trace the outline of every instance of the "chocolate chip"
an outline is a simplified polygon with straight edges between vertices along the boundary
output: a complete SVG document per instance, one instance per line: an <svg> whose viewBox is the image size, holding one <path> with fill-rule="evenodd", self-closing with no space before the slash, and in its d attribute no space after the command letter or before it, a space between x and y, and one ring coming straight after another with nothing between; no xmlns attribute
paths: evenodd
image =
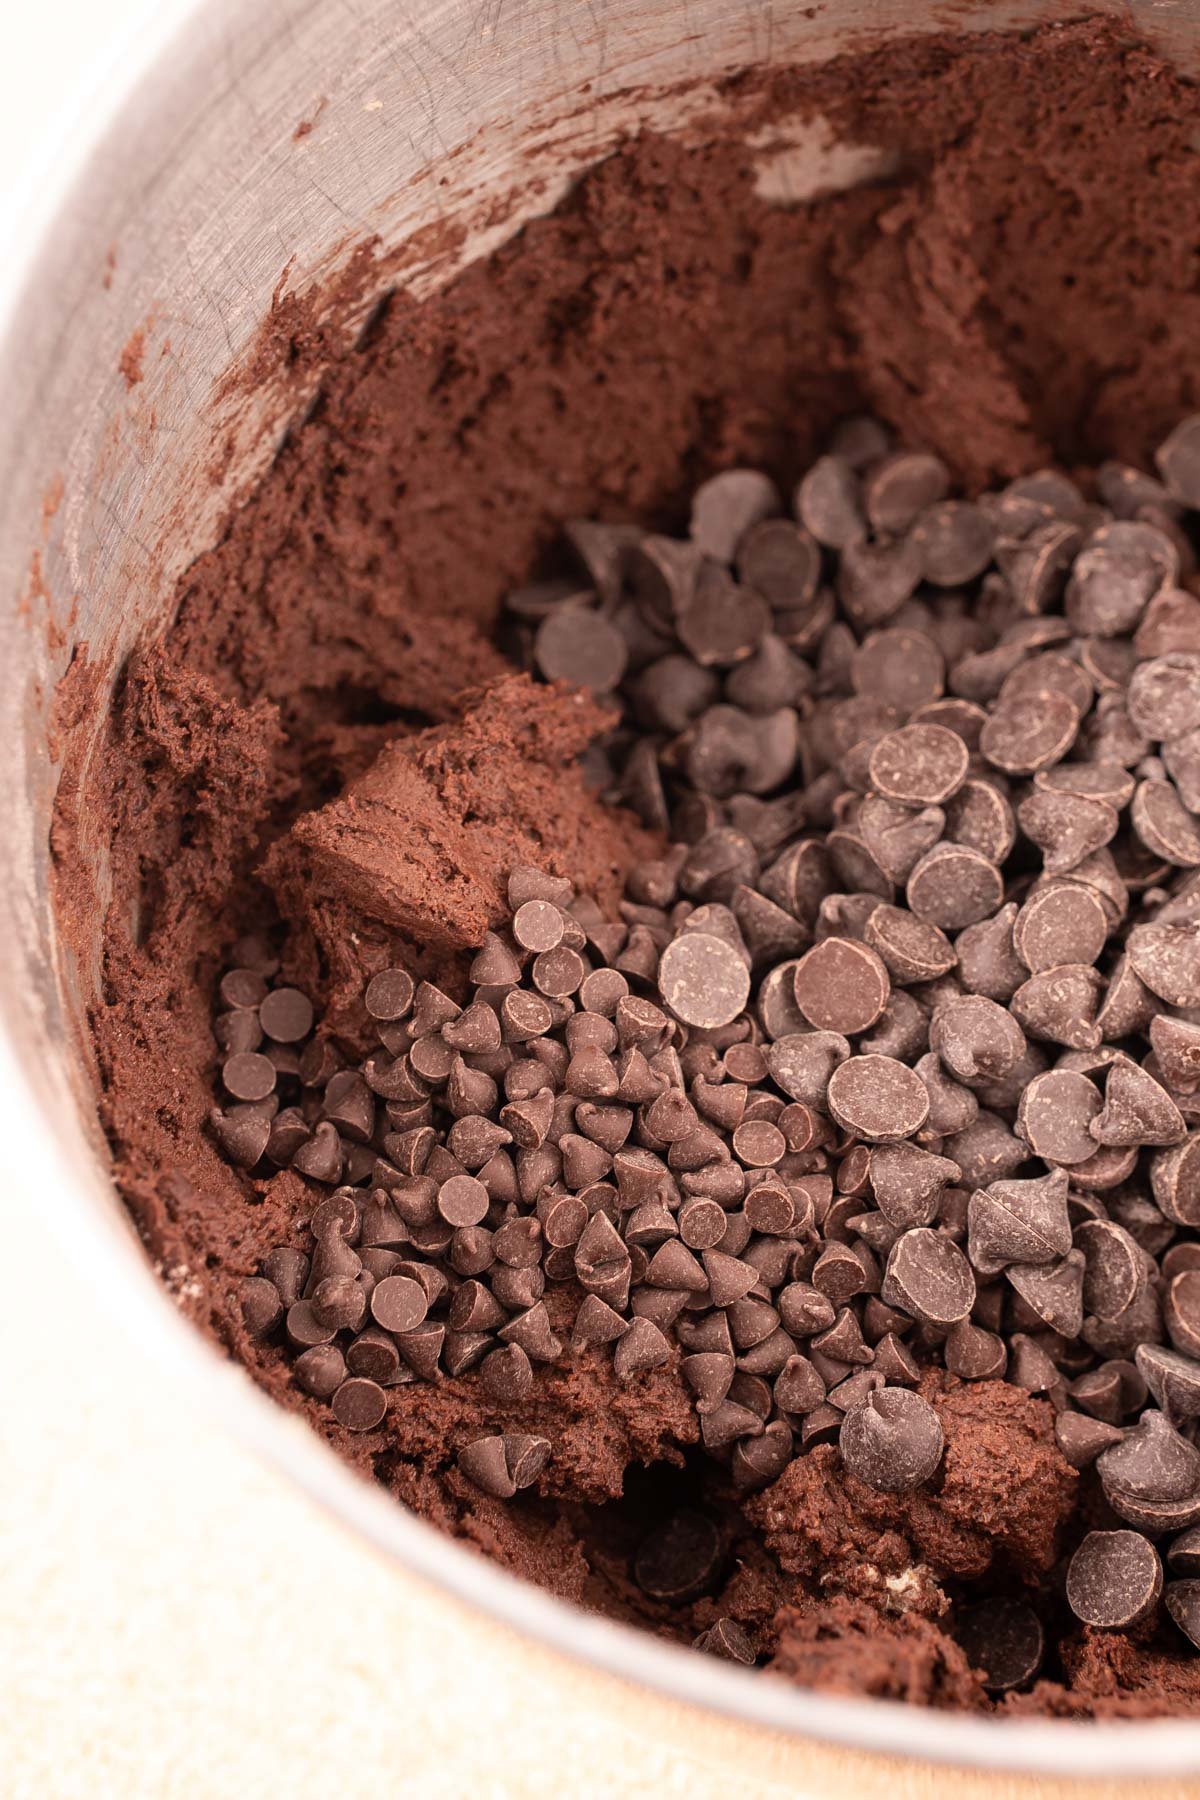
<svg viewBox="0 0 1200 1800"><path fill-rule="evenodd" d="M1012 933L1013 946L1019 959L1032 974L1074 961L1091 965L1100 954L1108 935L1108 921L1098 896L1084 887L1063 883L1032 894L1017 914Z"/></svg>
<svg viewBox="0 0 1200 1800"><path fill-rule="evenodd" d="M226 1056L259 1050L264 1035L257 1011L249 1009L235 1010L220 1013L214 1021L214 1036Z"/></svg>
<svg viewBox="0 0 1200 1800"><path fill-rule="evenodd" d="M1064 1412L1057 1415L1055 1421L1055 1435L1058 1446L1066 1460L1077 1469L1089 1467L1102 1452L1121 1439L1122 1433L1119 1427L1080 1413Z"/></svg>
<svg viewBox="0 0 1200 1800"><path fill-rule="evenodd" d="M1162 1593L1163 1580L1160 1560L1152 1545L1137 1532L1126 1530L1089 1532L1071 1559L1067 1574L1066 1591L1068 1602L1074 1614L1086 1624L1105 1629L1127 1630L1153 1611Z"/></svg>
<svg viewBox="0 0 1200 1800"><path fill-rule="evenodd" d="M884 458L871 468L864 481L863 496L868 517L874 530L882 535L897 537L903 535L922 513L946 498L950 483L949 472L940 458L924 452L900 451Z"/></svg>
<svg viewBox="0 0 1200 1800"><path fill-rule="evenodd" d="M372 1430L382 1423L387 1411L387 1399L385 1391L374 1381L360 1377L351 1377L342 1383L332 1397L332 1410L337 1421L346 1429L359 1432Z"/></svg>
<svg viewBox="0 0 1200 1800"><path fill-rule="evenodd" d="M691 539L708 556L725 563L731 563L740 544L752 527L780 510L779 494L773 482L761 472L751 469L731 469L717 474L697 488L692 498Z"/></svg>
<svg viewBox="0 0 1200 1800"><path fill-rule="evenodd" d="M1013 1015L1027 1033L1037 1039L1076 1049L1094 1049L1100 1044L1100 1033L1095 1022L1103 980L1094 969L1080 965L1064 965L1034 974L1012 996L1011 1007Z"/></svg>
<svg viewBox="0 0 1200 1800"><path fill-rule="evenodd" d="M400 1355L394 1339L376 1328L368 1328L357 1336L346 1352L345 1359L346 1368L351 1374L368 1378L382 1385L390 1385L396 1380L400 1366Z"/></svg>
<svg viewBox="0 0 1200 1800"><path fill-rule="evenodd" d="M722 1618L694 1639L692 1645L693 1649L745 1666L752 1666L756 1659L753 1643L743 1628L732 1619Z"/></svg>
<svg viewBox="0 0 1200 1800"><path fill-rule="evenodd" d="M871 1142L887 1142L911 1136L925 1123L929 1112L929 1096L919 1076L894 1058L877 1055L854 1056L839 1064L828 1079L827 1100L830 1113L840 1126Z"/></svg>
<svg viewBox="0 0 1200 1800"><path fill-rule="evenodd" d="M309 998L295 987L281 987L268 994L259 1007L259 1020L266 1036L279 1043L298 1043L307 1037L313 1027L314 1011Z"/></svg>
<svg viewBox="0 0 1200 1800"><path fill-rule="evenodd" d="M795 510L802 524L818 542L831 548L840 549L864 537L866 532L858 480L850 466L839 457L829 455L817 459L796 489Z"/></svg>
<svg viewBox="0 0 1200 1800"><path fill-rule="evenodd" d="M944 1357L947 1370L965 1380L989 1380L1002 1378L1008 1362L1007 1350L1003 1338L967 1320L962 1320L951 1327L945 1342Z"/></svg>
<svg viewBox="0 0 1200 1800"><path fill-rule="evenodd" d="M1179 1434L1160 1411L1148 1411L1120 1443L1105 1451L1096 1464L1106 1496L1115 1510L1125 1517L1125 1502L1169 1503L1192 1498L1200 1491L1200 1451Z"/></svg>
<svg viewBox="0 0 1200 1800"><path fill-rule="evenodd" d="M322 1400L330 1400L345 1380L347 1365L341 1350L331 1343L324 1343L305 1350L298 1356L294 1365L294 1372L297 1380L306 1392Z"/></svg>
<svg viewBox="0 0 1200 1800"><path fill-rule="evenodd" d="M812 604L820 577L821 557L817 544L807 531L784 519L769 519L753 525L739 543L736 557L738 574L744 583L763 597L776 612L791 616L804 614Z"/></svg>
<svg viewBox="0 0 1200 1800"><path fill-rule="evenodd" d="M1180 1095L1189 1096L1200 1091L1200 1025L1156 1012L1149 1021L1149 1035L1158 1069L1167 1087Z"/></svg>
<svg viewBox="0 0 1200 1800"><path fill-rule="evenodd" d="M1145 1070L1125 1057L1116 1057L1108 1067L1103 1108L1090 1124L1090 1134L1098 1143L1111 1147L1175 1144L1186 1136L1186 1125L1178 1108L1162 1086Z"/></svg>
<svg viewBox="0 0 1200 1800"><path fill-rule="evenodd" d="M1086 1161L1095 1152L1095 1141L1088 1126L1100 1114L1103 1103L1095 1084L1084 1075L1070 1070L1059 1069L1045 1072L1029 1083L1022 1094L1017 1117L1017 1129L1034 1153L1050 1163L1067 1167Z"/></svg>
<svg viewBox="0 0 1200 1800"><path fill-rule="evenodd" d="M480 1224L486 1217L490 1203L488 1191L479 1180L469 1175L451 1177L441 1185L438 1194L437 1207L441 1217L455 1227L466 1227Z"/></svg>
<svg viewBox="0 0 1200 1800"><path fill-rule="evenodd" d="M682 1510L674 1514L645 1538L634 1555L633 1572L639 1587L653 1599L678 1604L695 1597L713 1584L721 1563L721 1538L716 1526L707 1516L691 1510Z"/></svg>
<svg viewBox="0 0 1200 1800"><path fill-rule="evenodd" d="M758 649L770 629L771 615L766 601L750 588L739 587L728 573L708 563L701 569L691 601L677 615L676 630L683 646L701 667L731 668L744 661Z"/></svg>
<svg viewBox="0 0 1200 1800"><path fill-rule="evenodd" d="M880 1290L882 1301L928 1323L949 1326L968 1316L975 1301L975 1277L961 1250L951 1239L926 1227L916 1227L903 1233L890 1250Z"/></svg>
<svg viewBox="0 0 1200 1800"><path fill-rule="evenodd" d="M362 1322L366 1309L366 1294L356 1278L350 1275L331 1275L318 1282L309 1301L315 1318L320 1324L334 1328L356 1330Z"/></svg>
<svg viewBox="0 0 1200 1800"><path fill-rule="evenodd" d="M1053 1169L1046 1176L1022 1181L1002 1180L972 1196L968 1209L972 1261L983 1273L995 1273L1009 1262L1046 1263L1066 1254L1071 1249L1068 1178L1064 1169ZM1103 1246L1093 1246L1094 1253L1103 1258ZM1112 1227L1122 1238L1127 1235Z"/></svg>
<svg viewBox="0 0 1200 1800"><path fill-rule="evenodd" d="M936 586L952 588L961 586L979 576L990 561L995 540L994 525L984 510L968 502L948 501L928 507L920 514L912 536L919 550L924 578Z"/></svg>
<svg viewBox="0 0 1200 1800"><path fill-rule="evenodd" d="M969 754L965 743L956 733L936 724L910 724L880 738L871 752L868 769L871 784L880 795L908 806L930 806L948 800L960 787L967 773Z"/></svg>
<svg viewBox="0 0 1200 1800"><path fill-rule="evenodd" d="M999 1080L1017 1066L1026 1050L1024 1035L1012 1016L995 1002L979 995L966 995L945 1001L936 1008L930 1023L930 1045L954 1079L968 1085Z"/></svg>
<svg viewBox="0 0 1200 1800"><path fill-rule="evenodd" d="M614 1356L614 1368L619 1378L624 1379L635 1373L660 1367L670 1359L670 1347L667 1339L649 1318L635 1318L617 1344Z"/></svg>
<svg viewBox="0 0 1200 1800"><path fill-rule="evenodd" d="M476 1440L463 1448L458 1455L458 1467L477 1486L494 1498L511 1499L520 1489L531 1486L549 1462L552 1447L548 1439L526 1434L506 1433Z"/></svg>
<svg viewBox="0 0 1200 1800"><path fill-rule="evenodd" d="M1076 1230L1075 1240L1085 1259L1083 1298L1086 1310L1104 1322L1118 1319L1133 1302L1144 1278L1144 1264L1138 1245L1126 1230L1109 1219L1083 1222Z"/></svg>
<svg viewBox="0 0 1200 1800"><path fill-rule="evenodd" d="M589 606L570 604L552 610L538 625L534 646L534 654L541 672L549 679L567 682L600 693L608 693L618 685L625 671L628 653L624 638L611 622Z"/></svg>
<svg viewBox="0 0 1200 1800"><path fill-rule="evenodd" d="M1062 1261L1049 1266L1010 1265L1006 1272L1007 1278L1026 1305L1047 1326L1067 1339L1079 1336L1083 1322L1083 1299L1084 1259L1081 1252L1072 1250Z"/></svg>
<svg viewBox="0 0 1200 1800"><path fill-rule="evenodd" d="M381 1021L394 1021L406 1017L412 1008L415 990L412 978L404 969L388 968L372 977L365 990L364 1003L371 1017Z"/></svg>
<svg viewBox="0 0 1200 1800"><path fill-rule="evenodd" d="M906 888L907 905L917 917L944 930L958 930L977 923L994 913L1004 898L1003 880L997 867L969 846L940 843L925 854L912 870Z"/></svg>
<svg viewBox="0 0 1200 1800"><path fill-rule="evenodd" d="M231 1008L258 1008L267 996L267 984L260 972L250 968L233 968L222 977L219 987L220 999L224 1006Z"/></svg>
<svg viewBox="0 0 1200 1800"><path fill-rule="evenodd" d="M1195 1647L1200 1648L1200 1580L1183 1580L1168 1583L1163 1597L1168 1614L1179 1629Z"/></svg>
<svg viewBox="0 0 1200 1800"><path fill-rule="evenodd" d="M981 733L980 750L990 763L1010 774L1031 774L1062 760L1074 742L1079 726L1079 710L1071 699L1059 692L1045 691L1020 695L990 715Z"/></svg>
<svg viewBox="0 0 1200 1800"><path fill-rule="evenodd" d="M838 1439L842 1460L850 1474L880 1492L906 1492L923 1484L935 1474L941 1463L945 1443L938 1415L926 1400L907 1389L886 1388L876 1391L846 1414Z"/></svg>
<svg viewBox="0 0 1200 1800"><path fill-rule="evenodd" d="M794 998L805 1020L819 1031L832 1031L848 1036L866 1030L878 1020L888 1000L890 988L889 974L879 955L865 944L833 936L814 946L796 964L793 979Z"/></svg>
<svg viewBox="0 0 1200 1800"><path fill-rule="evenodd" d="M386 1330L397 1334L411 1331L423 1322L428 1309L428 1301L424 1290L418 1281L405 1276L393 1276L377 1283L372 1293L370 1304L372 1314L377 1323Z"/></svg>
<svg viewBox="0 0 1200 1800"><path fill-rule="evenodd" d="M233 1107L225 1112L214 1110L210 1115L211 1130L226 1158L237 1166L246 1169L253 1169L265 1153L270 1136L272 1120L253 1108L245 1109Z"/></svg>
<svg viewBox="0 0 1200 1800"><path fill-rule="evenodd" d="M658 970L658 985L664 1001L674 1015L687 1024L713 1029L729 1023L743 1010L750 993L750 972L735 950L723 940L704 932L683 932L663 951Z"/></svg>
<svg viewBox="0 0 1200 1800"><path fill-rule="evenodd" d="M227 1058L222 1067L222 1080L228 1092L237 1100L248 1102L262 1101L273 1092L276 1084L276 1070L268 1057L257 1052L239 1052Z"/></svg>
<svg viewBox="0 0 1200 1800"><path fill-rule="evenodd" d="M1044 1658L1045 1636L1041 1622L1030 1606L1022 1600L1000 1596L985 1600L963 1610L955 1622L955 1635L972 1667L980 1671L989 1692L1002 1693L1024 1686L1036 1677Z"/></svg>
<svg viewBox="0 0 1200 1800"><path fill-rule="evenodd" d="M1132 968L1147 988L1174 1007L1192 1007L1200 1005L1200 920L1182 923L1149 923L1135 926L1128 938L1128 953Z"/></svg>
<svg viewBox="0 0 1200 1800"><path fill-rule="evenodd" d="M255 1340L261 1340L271 1335L283 1321L284 1305L280 1292L271 1280L261 1277L253 1277L242 1282L238 1291L238 1300L243 1322L248 1335Z"/></svg>
<svg viewBox="0 0 1200 1800"><path fill-rule="evenodd" d="M1174 652L1139 664L1130 681L1127 697L1129 715L1134 725L1154 742L1169 742L1195 730L1200 724L1200 652Z"/></svg>
<svg viewBox="0 0 1200 1800"><path fill-rule="evenodd" d="M1167 1218L1183 1225L1200 1227L1200 1133L1193 1133L1183 1143L1160 1152L1151 1162L1151 1183L1155 1201ZM1200 1287L1196 1296L1200 1303Z"/></svg>
<svg viewBox="0 0 1200 1800"><path fill-rule="evenodd" d="M1140 1344L1135 1353L1136 1367L1165 1417L1174 1424L1200 1415L1200 1362L1157 1344Z"/></svg>

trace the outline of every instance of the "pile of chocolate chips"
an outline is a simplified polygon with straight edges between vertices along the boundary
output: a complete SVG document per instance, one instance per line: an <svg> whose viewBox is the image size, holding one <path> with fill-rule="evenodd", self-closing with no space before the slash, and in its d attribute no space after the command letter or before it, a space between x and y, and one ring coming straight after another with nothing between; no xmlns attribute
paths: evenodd
<svg viewBox="0 0 1200 1800"><path fill-rule="evenodd" d="M633 868L616 922L564 881L530 868L511 872L508 917L477 952L464 1005L397 968L376 975L364 996L380 1048L354 1068L319 1034L304 995L268 985L271 961L245 957L221 982L224 1105L212 1125L227 1154L247 1170L289 1166L331 1191L312 1214L313 1254L279 1249L242 1296L252 1331L287 1333L299 1380L354 1430L379 1425L394 1384L471 1373L499 1400L528 1393L537 1364L574 1353L550 1328L547 1283L577 1295L571 1346L608 1346L623 1379L679 1358L706 1447L743 1491L767 1484L812 1443L836 1440L848 1471L876 1489L902 1491L936 1478L944 1449L938 1414L917 1389L931 1364L968 1381L1002 1377L1053 1402L1063 1455L1093 1474L1124 1530L1090 1532L1071 1561L1066 1597L1081 1620L1122 1628L1157 1606L1164 1577L1155 1541L1170 1539L1166 1608L1190 1640L1200 1635L1200 1239L1200 880L1200 657L1191 508L1200 509L1200 418L1181 425L1158 453L1162 480L1110 463L1096 472L1094 500L1058 472L1039 472L975 502L948 499L950 474L933 455L895 450L874 421L850 421L798 486L791 517L766 475L730 470L697 491L687 541L590 521L567 531L584 573L512 596L514 648L544 675L615 697L623 716L593 771L671 842L662 859ZM510 1433L470 1445L460 1463L477 1485L503 1498L536 1481L554 1454L547 1439ZM1027 1649L1041 1634L1028 1608L1004 1630Z"/></svg>

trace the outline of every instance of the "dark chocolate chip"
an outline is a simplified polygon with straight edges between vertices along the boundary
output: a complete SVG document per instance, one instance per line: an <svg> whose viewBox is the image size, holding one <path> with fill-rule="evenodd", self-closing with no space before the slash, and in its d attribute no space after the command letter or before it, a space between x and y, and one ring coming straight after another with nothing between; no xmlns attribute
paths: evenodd
<svg viewBox="0 0 1200 1800"><path fill-rule="evenodd" d="M1067 1573L1066 1592L1071 1609L1084 1623L1100 1628L1126 1630L1147 1616L1157 1604L1163 1588L1162 1566L1156 1551L1146 1538L1133 1530L1090 1531L1072 1557Z"/></svg>
<svg viewBox="0 0 1200 1800"><path fill-rule="evenodd" d="M942 1460L944 1441L941 1423L930 1403L906 1388L884 1388L873 1393L847 1413L839 1435L839 1447L846 1470L870 1487L887 1492L906 1492L923 1484L935 1474Z"/></svg>

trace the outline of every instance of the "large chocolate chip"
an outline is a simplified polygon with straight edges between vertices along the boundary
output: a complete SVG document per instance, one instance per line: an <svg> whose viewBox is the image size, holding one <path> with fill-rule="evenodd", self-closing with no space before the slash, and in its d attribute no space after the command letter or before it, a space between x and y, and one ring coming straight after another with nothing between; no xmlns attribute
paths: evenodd
<svg viewBox="0 0 1200 1800"><path fill-rule="evenodd" d="M643 1541L634 1557L634 1576L640 1588L654 1599L677 1604L694 1598L713 1583L721 1563L721 1541L718 1529L710 1518L693 1510L682 1510L674 1514Z"/></svg>
<svg viewBox="0 0 1200 1800"><path fill-rule="evenodd" d="M1136 1531L1090 1531L1070 1560L1065 1591L1072 1610L1084 1623L1106 1629L1127 1629L1147 1616L1158 1603L1163 1583L1161 1563L1152 1545Z"/></svg>
<svg viewBox="0 0 1200 1800"><path fill-rule="evenodd" d="M988 1691L996 1693L1010 1691L1028 1684L1037 1675L1043 1659L1045 1638L1041 1621L1028 1604L1020 1599L1000 1596L982 1601L963 1610L955 1623L955 1635L972 1665L981 1672Z"/></svg>
<svg viewBox="0 0 1200 1800"><path fill-rule="evenodd" d="M829 1111L839 1125L869 1142L887 1142L909 1137L921 1129L929 1114L929 1096L918 1074L893 1057L870 1054L851 1057L838 1065L829 1078L827 1096Z"/></svg>
<svg viewBox="0 0 1200 1800"><path fill-rule="evenodd" d="M976 1281L970 1265L958 1246L949 1238L927 1227L916 1227L902 1234L889 1254L880 1290L882 1301L928 1323L948 1327L969 1316L976 1297Z"/></svg>
<svg viewBox="0 0 1200 1800"><path fill-rule="evenodd" d="M846 1470L870 1487L887 1492L905 1492L917 1487L930 1479L940 1466L944 1445L942 1426L932 1406L917 1394L903 1388L884 1388L868 1395L864 1401L847 1412L839 1436L839 1447Z"/></svg>
<svg viewBox="0 0 1200 1800"><path fill-rule="evenodd" d="M890 995L890 983L887 969L876 951L854 940L831 936L814 946L797 963L794 975L795 1000L805 1019L817 1030L836 1032L848 1037L865 1031L879 1019Z"/></svg>

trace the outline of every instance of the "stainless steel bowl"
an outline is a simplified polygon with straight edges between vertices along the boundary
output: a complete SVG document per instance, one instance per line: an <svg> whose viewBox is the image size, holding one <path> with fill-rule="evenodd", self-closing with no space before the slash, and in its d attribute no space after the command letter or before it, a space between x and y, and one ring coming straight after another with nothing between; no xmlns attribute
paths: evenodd
<svg viewBox="0 0 1200 1800"><path fill-rule="evenodd" d="M660 1644L572 1609L482 1563L351 1475L315 1437L272 1405L182 1323L143 1256L111 1185L92 1103L79 1007L97 976L94 958L69 964L56 944L48 896L48 820L58 772L47 746L54 685L80 643L108 681L144 624L168 607L175 577L212 538L224 509L271 455L297 396L270 384L251 397L224 380L240 363L281 282L293 293L330 280L364 239L424 247L398 278L423 292L554 201L571 177L638 121L679 126L696 96L687 87L749 63L819 60L865 39L903 31L1023 27L1064 14L1054 0L940 9L908 0L848 0L813 11L776 0L358 0L353 8L296 0L164 0L46 172L0 283L0 767L0 938L6 944L0 1084L10 1101L9 1184L39 1191L50 1228L59 1228L152 1356L237 1434L407 1570L558 1652L740 1723L906 1759L915 1780L922 1764L1116 1779L1200 1772L1200 1722L1129 1725L1005 1724L809 1694ZM1184 67L1194 66L1200 10L1192 0L1133 0L1137 28ZM139 329L147 334L143 380L129 393L119 369L122 348ZM211 482L213 447L235 446L225 479ZM435 243L438 221L466 225L452 251ZM503 225L486 224L498 195L512 200ZM103 895L106 872L98 843L95 878ZM803 149L788 178L804 183Z"/></svg>

